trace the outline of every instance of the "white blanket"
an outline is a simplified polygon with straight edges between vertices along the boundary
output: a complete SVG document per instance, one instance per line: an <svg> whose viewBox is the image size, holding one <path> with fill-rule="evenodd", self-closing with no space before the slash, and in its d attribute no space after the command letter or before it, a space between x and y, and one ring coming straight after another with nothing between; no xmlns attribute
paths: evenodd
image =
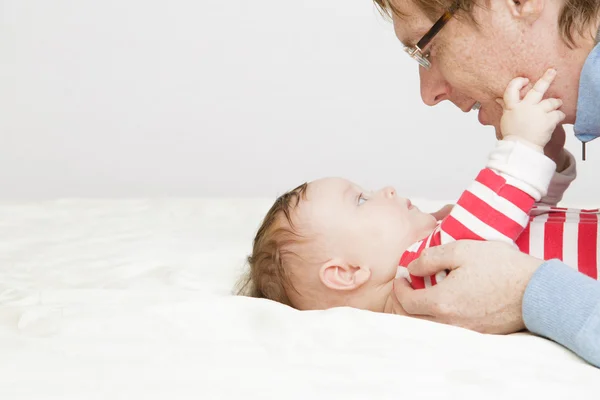
<svg viewBox="0 0 600 400"><path fill-rule="evenodd" d="M584 363L572 353L549 341L526 334L492 336L409 318L348 309L336 309L323 312L300 312L269 301L230 296L230 290L242 270L254 234L271 201L266 199L248 200L206 199L198 200L137 200L59 201L36 203L0 204L0 399L209 399L255 398L265 399L314 398L373 399L457 398L502 399L528 394L533 399L600 399L600 371ZM423 209L432 210L442 203L416 201Z"/></svg>

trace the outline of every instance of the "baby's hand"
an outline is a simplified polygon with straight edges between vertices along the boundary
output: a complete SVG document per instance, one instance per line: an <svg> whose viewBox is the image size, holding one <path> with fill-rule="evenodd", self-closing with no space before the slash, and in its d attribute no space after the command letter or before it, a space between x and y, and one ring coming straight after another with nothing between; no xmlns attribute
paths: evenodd
<svg viewBox="0 0 600 400"><path fill-rule="evenodd" d="M510 139L520 138L542 149L549 142L556 127L565 117L564 113L557 109L562 106L562 100L553 98L542 100L543 97L556 75L556 70L550 69L536 83L532 89L528 91L524 98L520 100L520 91L530 81L526 78L515 78L509 84L504 94L504 100L498 100L504 110L501 122L501 129L504 139Z"/></svg>

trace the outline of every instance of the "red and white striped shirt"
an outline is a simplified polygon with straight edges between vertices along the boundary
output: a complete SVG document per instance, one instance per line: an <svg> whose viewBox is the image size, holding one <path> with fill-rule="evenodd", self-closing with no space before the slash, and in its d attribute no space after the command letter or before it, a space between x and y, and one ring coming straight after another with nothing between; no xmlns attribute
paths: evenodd
<svg viewBox="0 0 600 400"><path fill-rule="evenodd" d="M599 265L599 258L600 238L598 221L600 213L599 209L584 210L544 206L534 206L529 223L523 232L516 241L518 248L523 252L538 258L546 260L557 258L582 273L597 280L600 276Z"/></svg>
<svg viewBox="0 0 600 400"><path fill-rule="evenodd" d="M598 232L598 210L581 210L535 205L537 199L522 189L523 185L512 176L508 177L503 173L487 168L480 172L474 183L463 193L453 210L436 228L428 237L412 245L402 255L399 266L404 267L419 256L423 249L461 239L484 240L498 240L514 244L522 251L543 260L558 258L592 278L598 279L598 252L600 236ZM424 277L410 276L412 286L416 289L434 285L446 276L447 272L443 271L434 276Z"/></svg>

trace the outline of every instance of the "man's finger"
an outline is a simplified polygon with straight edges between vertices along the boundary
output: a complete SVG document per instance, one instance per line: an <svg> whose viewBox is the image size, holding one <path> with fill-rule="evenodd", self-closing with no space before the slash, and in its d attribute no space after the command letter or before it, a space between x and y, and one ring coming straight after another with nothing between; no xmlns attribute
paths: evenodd
<svg viewBox="0 0 600 400"><path fill-rule="evenodd" d="M399 278L394 281L394 294L398 302L407 313L413 316L417 316L423 319L436 320L431 317L433 317L435 302L432 298L430 291L433 291L434 288L415 290L405 278Z"/></svg>
<svg viewBox="0 0 600 400"><path fill-rule="evenodd" d="M503 99L504 101L504 108L509 110L513 108L517 104L520 102L520 92L523 87L529 83L529 80L526 78L521 77L517 78L514 78L508 85L505 91Z"/></svg>
<svg viewBox="0 0 600 400"><path fill-rule="evenodd" d="M552 69L548 69L544 74L535 84L533 88L525 95L524 100L525 101L531 104L536 104L540 102L553 81L556 75L556 70Z"/></svg>
<svg viewBox="0 0 600 400"><path fill-rule="evenodd" d="M454 206L453 204L447 204L437 211L430 214L437 220L435 221L439 221L443 219L448 215L449 215L452 210Z"/></svg>
<svg viewBox="0 0 600 400"><path fill-rule="evenodd" d="M425 276L434 275L439 272L447 269L452 270L457 268L461 263L459 247L468 245L462 241L460 242L453 242L443 245L425 249L417 259L413 261L408 265L408 269L411 274L418 276Z"/></svg>

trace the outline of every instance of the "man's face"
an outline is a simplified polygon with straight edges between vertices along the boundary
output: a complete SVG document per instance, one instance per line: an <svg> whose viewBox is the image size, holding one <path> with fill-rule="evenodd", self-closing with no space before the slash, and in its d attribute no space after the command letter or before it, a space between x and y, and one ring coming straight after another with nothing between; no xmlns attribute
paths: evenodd
<svg viewBox="0 0 600 400"><path fill-rule="evenodd" d="M482 124L495 126L498 138L502 109L495 101L502 96L509 81L517 76L527 76L533 83L546 68L548 55L543 55L545 48L536 42L549 39L539 37L539 27L527 29L528 25L514 18L505 2L496 2L492 1L489 8L475 7L474 14L477 26L466 18L452 18L434 38L426 50L430 52L431 69L419 68L422 100L428 105L435 105L447 99L465 112L469 112L476 102L480 102L479 120ZM413 45L435 24L409 0L396 1L398 9L411 16L407 18L393 17L395 33L402 44Z"/></svg>

